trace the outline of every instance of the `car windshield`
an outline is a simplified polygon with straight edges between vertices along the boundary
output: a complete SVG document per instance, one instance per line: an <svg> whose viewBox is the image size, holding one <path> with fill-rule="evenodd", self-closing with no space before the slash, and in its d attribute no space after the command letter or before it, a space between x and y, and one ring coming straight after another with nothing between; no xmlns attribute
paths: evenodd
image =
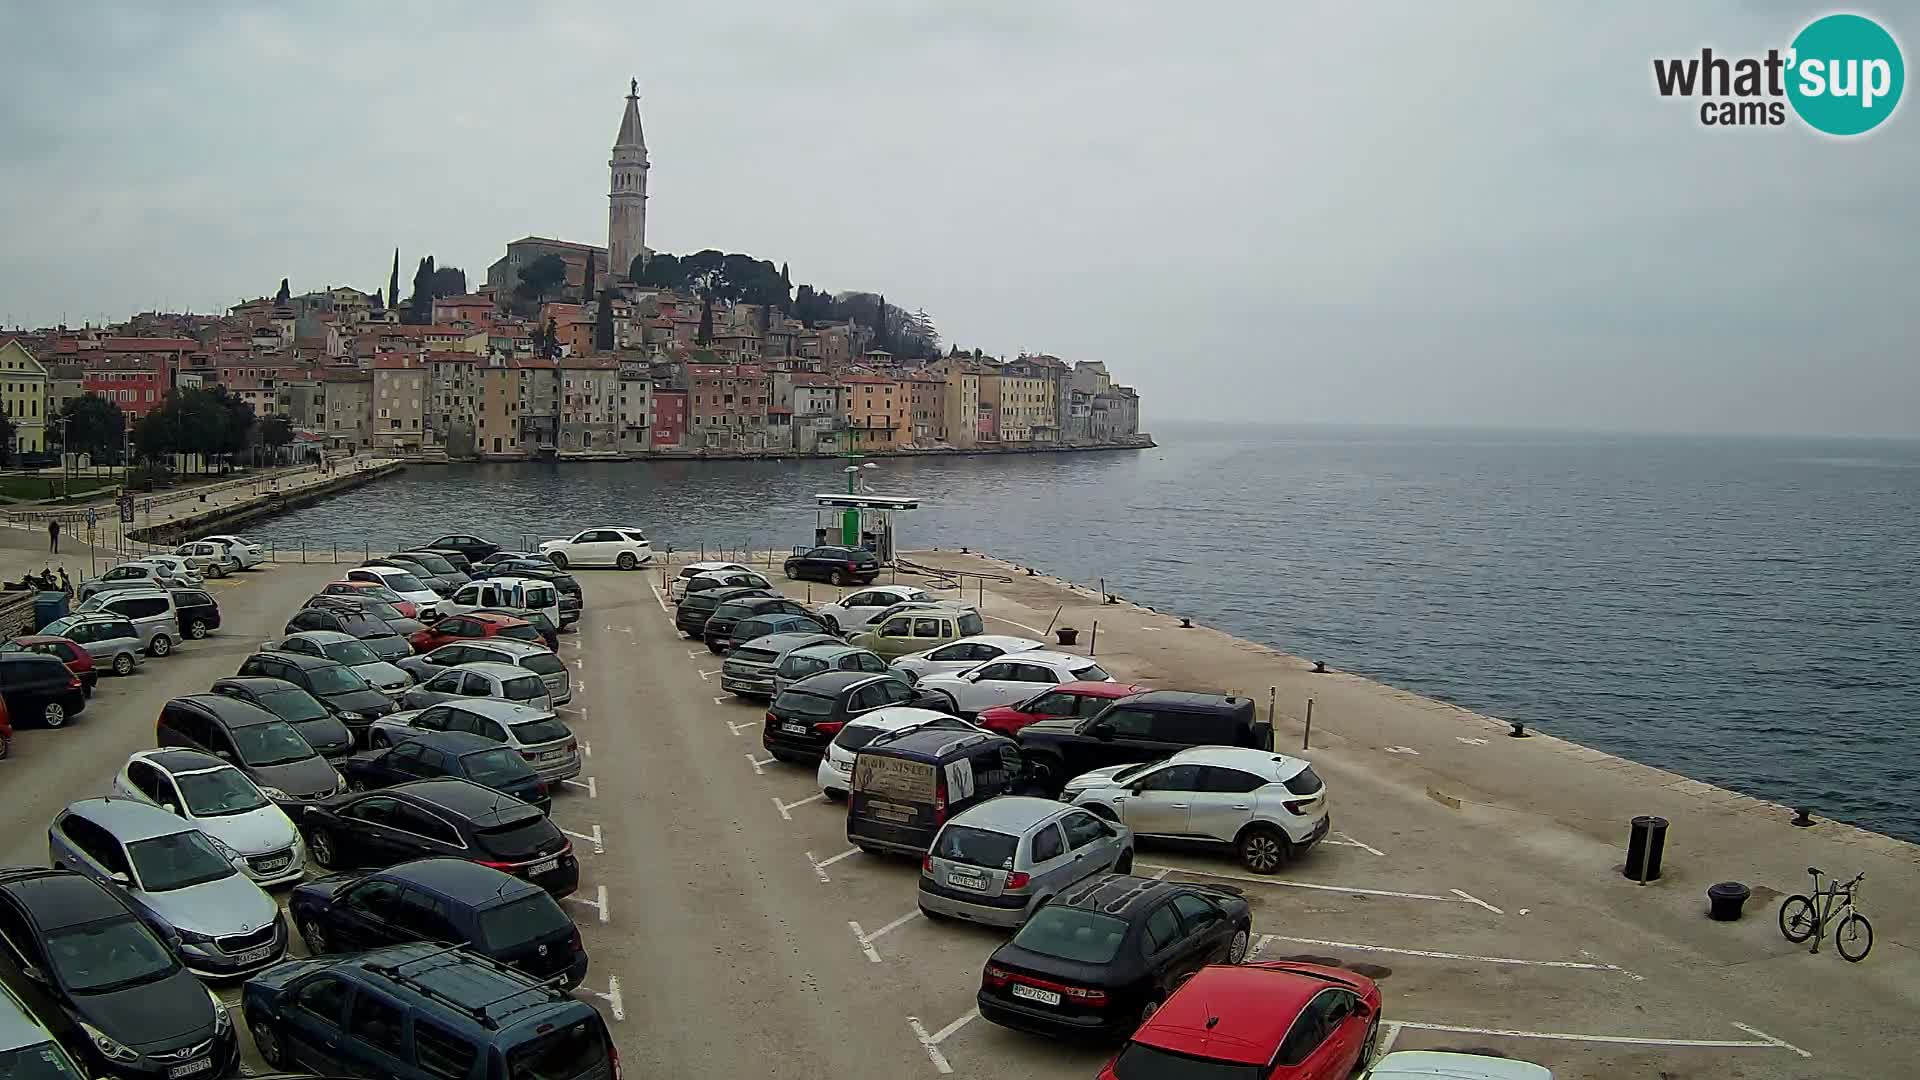
<svg viewBox="0 0 1920 1080"><path fill-rule="evenodd" d="M753 608L747 604L736 602L722 603L717 607L712 617L717 620L726 619L738 619L750 615Z"/></svg>
<svg viewBox="0 0 1920 1080"><path fill-rule="evenodd" d="M337 747L351 744L351 736L344 724L330 715L324 715L314 718L291 721L296 729L311 747Z"/></svg>
<svg viewBox="0 0 1920 1080"><path fill-rule="evenodd" d="M1111 677L1107 672L1096 664L1091 664L1071 671L1072 678L1076 681L1109 681Z"/></svg>
<svg viewBox="0 0 1920 1080"><path fill-rule="evenodd" d="M560 674L565 672L565 666L557 657L550 653L535 653L523 657L519 662L519 666L540 675Z"/></svg>
<svg viewBox="0 0 1920 1080"><path fill-rule="evenodd" d="M81 1073L57 1043L47 1042L8 1050L0 1050L0 1076L12 1080L85 1080L85 1074Z"/></svg>
<svg viewBox="0 0 1920 1080"><path fill-rule="evenodd" d="M387 621L407 618L398 608L383 600L362 601L362 610L374 618Z"/></svg>
<svg viewBox="0 0 1920 1080"><path fill-rule="evenodd" d="M359 640L353 640L329 643L322 646L322 651L326 658L348 665L357 665L378 662L379 658L371 649Z"/></svg>
<svg viewBox="0 0 1920 1080"><path fill-rule="evenodd" d="M1125 783L1135 778L1147 770L1163 763L1163 759L1129 766L1114 774L1112 780L1116 783Z"/></svg>
<svg viewBox="0 0 1920 1080"><path fill-rule="evenodd" d="M1260 1080L1263 1074L1263 1066L1213 1060L1176 1053L1131 1041L1121 1051L1111 1066L1112 1074L1119 1080Z"/></svg>
<svg viewBox="0 0 1920 1080"><path fill-rule="evenodd" d="M531 769L515 751L504 749L488 749L470 753L461 757L460 761L468 779L483 786L494 787L505 784L521 782L533 774Z"/></svg>
<svg viewBox="0 0 1920 1080"><path fill-rule="evenodd" d="M435 555L419 553L410 553L407 557L419 563L432 573L438 575L456 573L455 568L447 561Z"/></svg>
<svg viewBox="0 0 1920 1080"><path fill-rule="evenodd" d="M222 879L236 873L234 867L215 849L205 834L190 828L184 832L133 842L127 847L142 890L154 893L177 890Z"/></svg>
<svg viewBox="0 0 1920 1080"><path fill-rule="evenodd" d="M145 925L130 916L86 924L47 937L48 960L63 985L76 992L100 992L144 983L171 974L179 968L176 959Z"/></svg>
<svg viewBox="0 0 1920 1080"><path fill-rule="evenodd" d="M1075 962L1099 964L1110 962L1117 954L1128 930L1123 920L1110 916L1068 907L1049 905L1039 909L1012 940L1014 946L1041 955Z"/></svg>
<svg viewBox="0 0 1920 1080"><path fill-rule="evenodd" d="M502 683L503 695L507 700L518 701L530 700L547 694L544 682L537 675L527 675L507 679Z"/></svg>
<svg viewBox="0 0 1920 1080"><path fill-rule="evenodd" d="M175 776L175 780L190 812L197 817L213 817L244 813L267 805L267 801L249 779L236 769L230 768Z"/></svg>
<svg viewBox="0 0 1920 1080"><path fill-rule="evenodd" d="M312 748L291 725L281 720L229 729L242 763L254 767L266 767L299 761L314 755Z"/></svg>
<svg viewBox="0 0 1920 1080"><path fill-rule="evenodd" d="M597 1017L543 1036L508 1053L506 1080L572 1080L585 1074L607 1069L609 1050L603 1026Z"/></svg>
<svg viewBox="0 0 1920 1080"><path fill-rule="evenodd" d="M940 832L931 851L932 857L974 866L1003 869L1012 869L1019 837L958 824L949 824Z"/></svg>
<svg viewBox="0 0 1920 1080"><path fill-rule="evenodd" d="M570 735L570 731L562 721L553 717L547 717L524 723L512 725L511 731L515 739L522 744L534 744L548 742L564 738Z"/></svg>
<svg viewBox="0 0 1920 1080"><path fill-rule="evenodd" d="M827 670L830 666L829 661L815 656L790 655L780 664L779 673L790 679L796 679Z"/></svg>
<svg viewBox="0 0 1920 1080"><path fill-rule="evenodd" d="M283 719L296 724L329 716L323 706L309 694L297 688L291 688L286 690L268 692L260 695L256 701L259 705Z"/></svg>
<svg viewBox="0 0 1920 1080"><path fill-rule="evenodd" d="M529 622L528 624L502 627L495 636L537 644L543 640L538 626Z"/></svg>
<svg viewBox="0 0 1920 1080"><path fill-rule="evenodd" d="M310 669L307 673L312 692L319 695L342 694L358 690L365 690L370 688L368 683L359 675L346 666L327 666Z"/></svg>
<svg viewBox="0 0 1920 1080"><path fill-rule="evenodd" d="M428 591L421 581L410 573L403 571L396 570L382 575L383 579L388 586L399 593L420 592Z"/></svg>
<svg viewBox="0 0 1920 1080"><path fill-rule="evenodd" d="M533 893L507 904L482 912L477 922L485 944L497 952L516 948L572 929L572 923L554 900L543 893Z"/></svg>
<svg viewBox="0 0 1920 1080"><path fill-rule="evenodd" d="M834 709L835 699L797 690L790 689L780 694L774 705L774 711L796 715L824 717L832 715Z"/></svg>

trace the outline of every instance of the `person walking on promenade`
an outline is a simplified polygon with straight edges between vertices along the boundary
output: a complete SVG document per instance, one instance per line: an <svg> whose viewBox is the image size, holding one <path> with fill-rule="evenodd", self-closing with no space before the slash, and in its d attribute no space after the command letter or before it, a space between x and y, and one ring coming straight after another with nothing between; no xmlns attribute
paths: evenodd
<svg viewBox="0 0 1920 1080"><path fill-rule="evenodd" d="M59 520L50 518L48 522L48 531L50 539L50 553L57 553L61 526Z"/></svg>

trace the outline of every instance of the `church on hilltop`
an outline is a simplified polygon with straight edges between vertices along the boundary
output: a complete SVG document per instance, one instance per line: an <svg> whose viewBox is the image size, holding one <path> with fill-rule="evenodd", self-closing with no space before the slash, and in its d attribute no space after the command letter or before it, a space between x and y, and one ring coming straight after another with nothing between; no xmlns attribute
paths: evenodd
<svg viewBox="0 0 1920 1080"><path fill-rule="evenodd" d="M582 303L592 298L585 295L590 258L599 285L628 280L633 260L652 254L645 244L647 185L649 165L638 101L637 80L632 80L609 162L608 233L605 247L530 235L509 243L504 256L488 267L486 285L496 298L509 294L519 282L520 271L546 255L558 255L566 265L566 277L555 298Z"/></svg>

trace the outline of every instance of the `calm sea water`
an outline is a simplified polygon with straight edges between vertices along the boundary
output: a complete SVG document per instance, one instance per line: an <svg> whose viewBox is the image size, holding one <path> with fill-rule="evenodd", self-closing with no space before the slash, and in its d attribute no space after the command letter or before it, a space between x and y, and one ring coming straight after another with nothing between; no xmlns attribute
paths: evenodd
<svg viewBox="0 0 1920 1080"><path fill-rule="evenodd" d="M1136 452L884 461L868 474L873 491L921 496L927 504L900 527L902 547L969 546L1086 582L1100 577L1126 597L1470 708L1528 722L1612 753L1919 841L1920 726L1915 723L1920 660L1920 442L1783 440L1222 427L1185 430L1161 426L1162 448ZM425 469L287 515L259 530L284 544L392 547L460 526L505 541L605 521L634 522L679 549L722 543L762 549L809 542L815 522L812 495L844 487L840 462L452 466Z"/></svg>

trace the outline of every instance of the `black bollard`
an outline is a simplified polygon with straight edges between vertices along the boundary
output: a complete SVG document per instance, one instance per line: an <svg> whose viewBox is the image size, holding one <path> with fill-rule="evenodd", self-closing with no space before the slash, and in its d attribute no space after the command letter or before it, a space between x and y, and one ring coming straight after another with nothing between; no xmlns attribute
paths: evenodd
<svg viewBox="0 0 1920 1080"><path fill-rule="evenodd" d="M1631 818L1629 844L1623 872L1626 877L1643 885L1661 877L1665 836L1669 823L1666 818L1642 815Z"/></svg>

